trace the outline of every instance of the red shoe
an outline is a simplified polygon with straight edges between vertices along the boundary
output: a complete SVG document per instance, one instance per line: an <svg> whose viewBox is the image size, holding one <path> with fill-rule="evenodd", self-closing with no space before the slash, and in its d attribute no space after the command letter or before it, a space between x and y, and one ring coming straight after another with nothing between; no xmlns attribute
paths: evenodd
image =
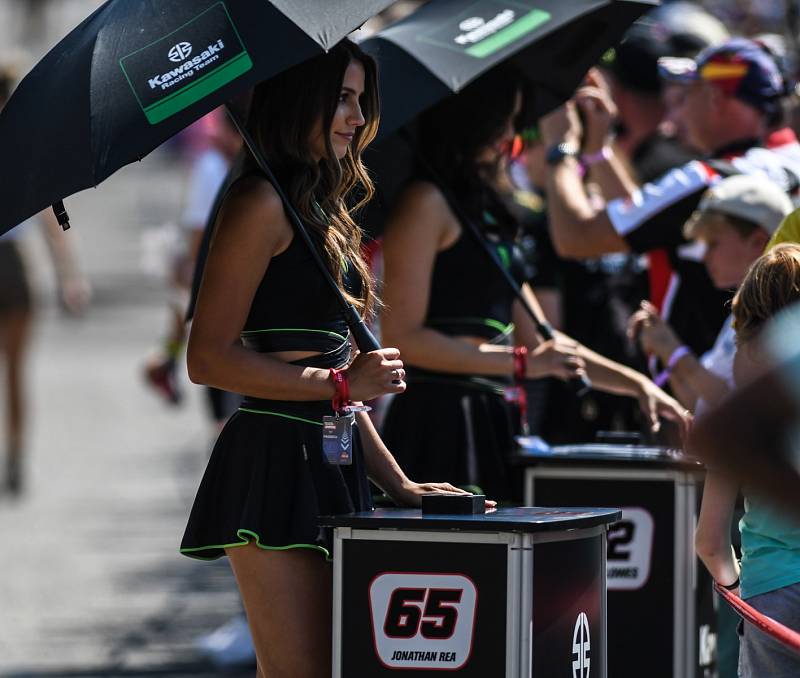
<svg viewBox="0 0 800 678"><path fill-rule="evenodd" d="M182 393L178 386L175 361L171 359L167 359L146 366L144 375L147 384L152 388L170 404L175 405L180 404L182 397Z"/></svg>

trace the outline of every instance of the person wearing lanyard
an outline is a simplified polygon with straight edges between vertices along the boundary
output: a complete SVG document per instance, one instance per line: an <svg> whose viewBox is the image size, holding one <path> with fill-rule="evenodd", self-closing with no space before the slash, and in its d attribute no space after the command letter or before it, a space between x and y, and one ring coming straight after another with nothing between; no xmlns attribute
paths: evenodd
<svg viewBox="0 0 800 678"><path fill-rule="evenodd" d="M388 348L351 357L350 338L341 308L300 237L295 235L276 190L252 167L231 186L220 208L197 302L187 355L191 380L244 395L244 401L219 435L195 500L181 546L182 554L208 560L227 555L241 592L257 655L258 675L305 677L330 675L331 599L330 540L318 525L318 516L371 508L368 476L398 504L417 505L426 491L459 491L446 483L422 485L409 480L376 434L359 401L405 390L403 366L397 350ZM260 151L267 158L340 287L365 315L376 304L371 277L359 251L360 232L346 206L352 189L359 187L368 198L372 187L359 157L379 125L375 63L354 44L345 40L326 53L294 67L255 88L247 125Z"/></svg>
<svg viewBox="0 0 800 678"><path fill-rule="evenodd" d="M521 282L515 239L519 225L493 187L496 167L513 142L516 121L523 116L526 103L521 79L512 67L494 70L423 114L418 122L420 169L397 201L384 232L385 306L380 322L385 340L400 348L409 372L409 391L392 399L381 432L402 465L419 478L432 478L443 472L456 484L480 486L490 496L503 499L521 499L521 488L508 463L514 448L513 434L521 430L513 404L522 405L520 381L546 376L570 379L586 371L597 388L638 398L652 426L657 427L659 413L681 421L684 409L639 373L597 355L564 335L542 343L532 322L499 271L457 217L446 196L450 194L462 213L476 224L504 266ZM538 304L526 284L523 291L530 305Z"/></svg>

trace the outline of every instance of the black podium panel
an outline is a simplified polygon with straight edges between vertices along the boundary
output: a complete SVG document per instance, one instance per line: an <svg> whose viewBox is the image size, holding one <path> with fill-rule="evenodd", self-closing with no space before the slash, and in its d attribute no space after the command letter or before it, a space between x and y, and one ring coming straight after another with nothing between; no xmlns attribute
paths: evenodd
<svg viewBox="0 0 800 678"><path fill-rule="evenodd" d="M533 594L533 645L532 678L587 678L600 675L606 662L604 654L606 650L605 625L603 620L605 585L602 577L604 540L600 536L590 539L534 543ZM570 578L563 577L564 568L569 568Z"/></svg>
<svg viewBox="0 0 800 678"><path fill-rule="evenodd" d="M343 540L341 557L344 575L342 581L342 666L358 668L358 676L441 676L443 671L454 671L466 678L506 675L507 591L508 548L506 544L481 544L414 542L412 534L407 541L373 541Z"/></svg>
<svg viewBox="0 0 800 678"><path fill-rule="evenodd" d="M580 482L566 478L549 478L536 481L535 500L538 505L559 505L580 499L582 503L601 506L613 497L616 505L623 507L623 519L612 526L607 536L608 617L608 675L619 677L637 675L642 666L658 667L657 675L674 676L674 597L675 579L674 556L674 488L671 482L641 480L626 482L593 478L589 481ZM642 508L642 497L647 497L646 509ZM559 562L547 557L546 563ZM633 512L624 507L637 507Z"/></svg>

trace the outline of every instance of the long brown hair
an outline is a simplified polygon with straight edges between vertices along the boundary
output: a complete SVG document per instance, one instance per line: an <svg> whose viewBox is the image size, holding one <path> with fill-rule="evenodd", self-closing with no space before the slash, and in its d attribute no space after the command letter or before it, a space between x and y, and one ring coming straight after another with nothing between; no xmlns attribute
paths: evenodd
<svg viewBox="0 0 800 678"><path fill-rule="evenodd" d="M255 87L247 125L249 130L324 257L331 273L348 299L366 316L375 305L374 281L361 252L361 230L351 216L372 198L374 187L361 160L362 151L376 136L379 120L379 106L376 63L350 40L343 40L326 53L302 63ZM365 70L365 89L359 101L366 124L357 129L346 155L339 161L330 143L330 128L336 111L346 69L352 61L358 61ZM327 155L317 162L308 144L313 128L321 120ZM346 289L344 278L348 266L353 266L361 279L360 292L355 296Z"/></svg>
<svg viewBox="0 0 800 678"><path fill-rule="evenodd" d="M738 345L746 343L756 336L766 321L785 307L800 301L800 244L786 243L774 247L752 264L733 300L733 326L736 332Z"/></svg>

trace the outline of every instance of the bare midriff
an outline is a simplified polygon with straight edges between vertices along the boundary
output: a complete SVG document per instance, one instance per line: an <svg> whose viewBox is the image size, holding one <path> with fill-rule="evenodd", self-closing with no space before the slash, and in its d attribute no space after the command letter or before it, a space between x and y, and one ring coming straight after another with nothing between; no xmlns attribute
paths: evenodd
<svg viewBox="0 0 800 678"><path fill-rule="evenodd" d="M266 352L261 354L287 363L288 363L309 358L316 356L321 355L321 352L309 351L279 351L275 352Z"/></svg>

